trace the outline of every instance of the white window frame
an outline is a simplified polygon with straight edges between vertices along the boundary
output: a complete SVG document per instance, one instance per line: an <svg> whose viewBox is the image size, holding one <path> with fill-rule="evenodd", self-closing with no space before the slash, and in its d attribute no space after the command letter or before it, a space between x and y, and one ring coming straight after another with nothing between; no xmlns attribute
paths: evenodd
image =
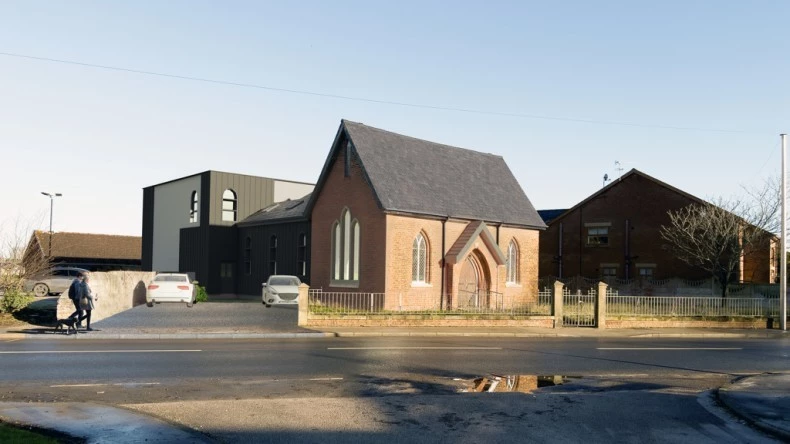
<svg viewBox="0 0 790 444"><path fill-rule="evenodd" d="M361 230L359 221L352 218L351 210L344 208L339 219L333 222L332 235L331 268L332 272L329 286L356 288L359 286L361 237Z"/></svg>
<svg viewBox="0 0 790 444"><path fill-rule="evenodd" d="M506 285L515 286L520 285L520 258L518 246L514 239L509 242L506 263Z"/></svg>
<svg viewBox="0 0 790 444"><path fill-rule="evenodd" d="M200 220L198 219L199 213L199 197L198 192L199 191L195 190L191 193L190 204L189 223L196 223Z"/></svg>
<svg viewBox="0 0 790 444"><path fill-rule="evenodd" d="M425 235L421 232L413 239L412 258L412 286L429 286L429 269L428 265L429 259L429 254L428 243Z"/></svg>
<svg viewBox="0 0 790 444"><path fill-rule="evenodd" d="M223 192L222 199L222 222L236 222L237 218L238 204L238 197L236 192L233 189L229 188ZM226 203L230 205L231 208L226 208Z"/></svg>

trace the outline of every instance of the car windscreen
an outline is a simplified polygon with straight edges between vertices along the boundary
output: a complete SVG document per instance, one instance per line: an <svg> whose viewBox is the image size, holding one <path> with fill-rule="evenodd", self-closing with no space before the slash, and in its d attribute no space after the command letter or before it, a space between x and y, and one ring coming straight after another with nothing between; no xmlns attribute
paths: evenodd
<svg viewBox="0 0 790 444"><path fill-rule="evenodd" d="M188 277L186 276L174 275L157 275L159 276L155 276L154 281L161 282L188 282Z"/></svg>
<svg viewBox="0 0 790 444"><path fill-rule="evenodd" d="M298 286L299 284L298 279L290 277L274 277L269 280L269 285L276 286Z"/></svg>

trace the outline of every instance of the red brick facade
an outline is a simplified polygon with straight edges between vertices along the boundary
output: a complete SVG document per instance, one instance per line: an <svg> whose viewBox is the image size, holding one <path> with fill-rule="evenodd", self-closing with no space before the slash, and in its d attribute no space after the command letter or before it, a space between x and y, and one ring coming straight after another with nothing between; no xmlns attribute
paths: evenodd
<svg viewBox="0 0 790 444"><path fill-rule="evenodd" d="M348 178L345 163L346 149L337 149L335 159L328 165L325 181L316 195L311 215L312 238L311 247L311 288L332 292L374 292L400 296L386 299L389 306L398 303L425 307L440 301L455 307L460 272L463 260L442 270L443 258L472 221L387 213L379 207L376 197L355 157L350 160ZM512 239L518 246L519 259L518 284L506 283L506 268L504 264L498 264L494 252L488 248L480 237L473 239L474 244L462 259L472 255L477 257L487 281L486 286L490 291L501 293L514 302L534 302L537 298L538 258L538 230L503 226L487 226L488 231L495 240L499 236L498 248L505 254ZM333 250L332 239L333 226L346 208L359 223L360 230L359 278L357 282L337 282L332 275ZM427 270L426 283L412 281L413 241L420 233L427 242ZM340 146L345 146L345 141L339 140Z"/></svg>
<svg viewBox="0 0 790 444"><path fill-rule="evenodd" d="M560 217L550 222L548 229L540 234L540 276L571 276L602 277L605 269L613 270L617 279L640 277L640 269L650 269L653 279L676 277L692 280L709 278L710 274L704 270L692 267L676 258L670 250L664 248L660 233L660 227L669 223L668 211L679 209L700 202L691 196L634 170L609 186L604 191L595 194ZM743 258L741 277L742 281L767 283L773 274L769 250L767 246L764 252ZM597 245L590 241L591 229L605 229L608 242Z"/></svg>

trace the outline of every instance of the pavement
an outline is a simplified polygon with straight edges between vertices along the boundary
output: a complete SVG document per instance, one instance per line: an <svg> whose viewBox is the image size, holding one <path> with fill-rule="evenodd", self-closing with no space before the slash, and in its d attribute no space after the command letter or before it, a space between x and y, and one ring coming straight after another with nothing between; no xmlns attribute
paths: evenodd
<svg viewBox="0 0 790 444"><path fill-rule="evenodd" d="M739 338L786 339L790 334L777 330L707 329L698 328L620 329L570 328L548 329L523 327L409 327L405 328L383 327L333 327L309 329L296 326L296 310L294 306L264 307L260 304L242 303L202 303L190 309L180 304L162 304L151 308L140 306L95 323L95 331L69 335L55 334L50 327L27 325L0 330L0 340L60 339L65 340L95 339L284 339L288 338L402 336L565 338ZM55 430L93 442L179 442L208 442L204 436L146 415L108 406L93 404L30 404L0 403L0 418ZM717 391L718 401L748 423L790 442L790 374L764 374L740 378Z"/></svg>

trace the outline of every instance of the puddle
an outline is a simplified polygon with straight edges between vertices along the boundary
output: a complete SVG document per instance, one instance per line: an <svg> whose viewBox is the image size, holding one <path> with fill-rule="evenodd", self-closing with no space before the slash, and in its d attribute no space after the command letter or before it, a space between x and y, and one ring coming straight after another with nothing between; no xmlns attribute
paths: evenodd
<svg viewBox="0 0 790 444"><path fill-rule="evenodd" d="M531 393L540 388L565 384L572 379L580 379L580 376L548 375L497 375L491 374L484 377L477 378L472 381L466 389L460 390L467 393L480 392L510 392Z"/></svg>

